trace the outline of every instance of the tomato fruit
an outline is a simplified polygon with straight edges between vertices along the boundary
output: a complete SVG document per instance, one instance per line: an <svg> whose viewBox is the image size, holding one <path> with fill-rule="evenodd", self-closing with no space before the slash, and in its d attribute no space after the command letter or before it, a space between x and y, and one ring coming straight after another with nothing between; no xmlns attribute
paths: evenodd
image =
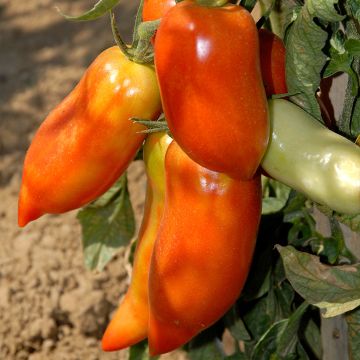
<svg viewBox="0 0 360 360"><path fill-rule="evenodd" d="M199 164L211 170L226 173L233 177L241 179L253 178L268 144L269 128L267 102L261 75L258 32L252 16L242 7L230 4L223 7L207 7L198 5L194 2L185 0L170 9L164 16L157 31L155 43L155 64L162 98L163 110L173 137L188 155Z"/></svg>
<svg viewBox="0 0 360 360"><path fill-rule="evenodd" d="M74 90L52 111L41 125L32 141L25 158L21 189L19 198L18 223L22 226L46 213L58 214L81 207L104 193L124 171L135 155L146 136L139 133L144 127L131 121L132 117L156 119L161 111L161 101L155 73L153 67L132 62L123 55L118 47L112 47L101 53L90 66Z"/></svg>
<svg viewBox="0 0 360 360"><path fill-rule="evenodd" d="M152 21L157 20L163 17L164 14L172 7L176 5L176 1L174 0L144 0L143 9L143 21Z"/></svg>
<svg viewBox="0 0 360 360"><path fill-rule="evenodd" d="M219 319L237 299L245 282L250 266L255 245L261 212L261 183L258 174L250 181L235 180L224 174L209 170L197 164L184 153L178 144L173 141L168 148L165 160L166 187L164 212L152 256L149 277L149 292L150 314L148 340L151 355L168 352L182 345Z"/></svg>
<svg viewBox="0 0 360 360"><path fill-rule="evenodd" d="M164 163L166 151L172 139L166 133L155 133L148 136L144 145L144 155L145 169L147 177L147 188L144 213L142 223L139 232L137 244L135 252L131 283L129 288L124 298L106 330L102 340L102 348L106 351L112 351L122 349L132 345L142 340L147 337L149 312L148 301L148 278L151 255L163 212L165 196L165 172Z"/></svg>
<svg viewBox="0 0 360 360"><path fill-rule="evenodd" d="M262 164L263 169L272 177L301 192L314 201L328 206L332 209L342 213L351 214L360 213L360 147L338 134L331 131L298 106L288 101L278 99L269 101L269 109L272 128L272 138Z"/></svg>
<svg viewBox="0 0 360 360"><path fill-rule="evenodd" d="M260 53L260 60L262 76L267 97L275 94L283 94L287 93L286 76L286 50L283 42L279 37L268 30L264 29L259 29Z"/></svg>

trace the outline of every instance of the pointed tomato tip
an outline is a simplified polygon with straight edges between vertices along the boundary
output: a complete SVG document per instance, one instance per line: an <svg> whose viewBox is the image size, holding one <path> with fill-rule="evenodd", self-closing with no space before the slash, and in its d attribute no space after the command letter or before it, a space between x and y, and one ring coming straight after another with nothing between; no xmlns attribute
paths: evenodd
<svg viewBox="0 0 360 360"><path fill-rule="evenodd" d="M134 302L131 290L128 291L124 299L118 308L115 314L108 325L102 339L102 349L105 351L114 351L123 349L131 346L143 340L147 337L148 323L148 309L143 309L138 302Z"/></svg>
<svg viewBox="0 0 360 360"><path fill-rule="evenodd" d="M119 339L117 338L116 333L110 323L105 331L101 341L101 347L103 351L108 352L119 350L123 348L122 344L119 343Z"/></svg>
<svg viewBox="0 0 360 360"><path fill-rule="evenodd" d="M44 214L41 213L41 212L33 210L33 211L26 212L22 210L19 209L18 214L18 226L20 227L24 227L30 222L37 219Z"/></svg>
<svg viewBox="0 0 360 360"><path fill-rule="evenodd" d="M31 201L27 195L27 192L23 187L20 192L20 194L18 204L18 226L20 227L24 227L30 222L37 219L43 215L44 213L38 209L38 208L33 205L33 201Z"/></svg>
<svg viewBox="0 0 360 360"><path fill-rule="evenodd" d="M150 314L149 321L149 333L148 337L149 343L149 352L151 356L158 355L170 352L180 347L186 343L194 336L199 332L197 331L184 328L174 323L166 323L158 321L152 314Z"/></svg>
<svg viewBox="0 0 360 360"><path fill-rule="evenodd" d="M24 220L24 218L19 215L18 218L18 226L22 228L26 226L27 225L29 221Z"/></svg>
<svg viewBox="0 0 360 360"><path fill-rule="evenodd" d="M102 339L101 343L101 347L103 351L108 352L114 351L117 350L116 346L114 346L114 342L106 336L106 333L105 333Z"/></svg>

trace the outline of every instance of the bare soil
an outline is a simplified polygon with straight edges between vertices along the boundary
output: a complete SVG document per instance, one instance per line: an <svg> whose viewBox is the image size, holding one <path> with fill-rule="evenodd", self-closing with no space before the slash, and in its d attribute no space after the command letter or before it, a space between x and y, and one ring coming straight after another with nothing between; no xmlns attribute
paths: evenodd
<svg viewBox="0 0 360 360"><path fill-rule="evenodd" d="M55 216L45 216L21 230L17 225L17 198L20 185L23 159L27 148L35 131L51 109L73 88L86 68L100 51L113 44L108 16L93 22L69 22L63 19L54 8L56 4L64 13L79 14L94 5L95 1L74 0L0 0L0 359L46 359L63 360L127 359L127 351L104 353L100 347L100 340L105 327L127 287L129 280L125 251L120 251L102 273L94 273L84 269L80 227L76 219L76 212ZM129 168L130 190L138 225L141 219L145 186L142 163L138 161ZM122 1L116 11L121 32L128 40L138 1ZM162 357L162 359L183 359L184 355L178 351Z"/></svg>

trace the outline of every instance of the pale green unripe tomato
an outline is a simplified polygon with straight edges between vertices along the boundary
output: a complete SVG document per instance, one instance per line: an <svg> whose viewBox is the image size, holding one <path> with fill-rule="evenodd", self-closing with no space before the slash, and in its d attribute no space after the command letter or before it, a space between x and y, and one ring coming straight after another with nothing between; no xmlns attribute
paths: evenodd
<svg viewBox="0 0 360 360"><path fill-rule="evenodd" d="M312 200L325 205L338 212L350 214L360 213L360 147L343 137L331 131L299 107L288 101L276 99L268 101L272 132L271 141L262 162L263 169L273 178L303 193Z"/></svg>

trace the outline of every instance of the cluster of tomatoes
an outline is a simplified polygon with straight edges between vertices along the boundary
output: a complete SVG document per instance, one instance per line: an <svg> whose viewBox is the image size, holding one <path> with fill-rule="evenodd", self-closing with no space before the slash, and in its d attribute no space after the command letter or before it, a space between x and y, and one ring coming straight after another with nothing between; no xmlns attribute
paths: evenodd
<svg viewBox="0 0 360 360"><path fill-rule="evenodd" d="M240 294L249 271L261 214L261 161L267 173L275 172L283 154L271 156L278 150L270 150L270 109L287 108L284 101L268 106L267 96L286 93L285 64L285 49L281 40L269 31L259 30L248 11L238 5L208 6L189 0L180 1L149 1L144 2L143 19L149 21L162 17L154 43L155 67L131 61L116 46L105 50L90 66L75 89L52 111L36 133L26 156L19 202L19 225L23 226L46 213L58 214L81 207L104 193L127 168L144 141L144 161L148 180L144 214L135 254L131 285L103 337L103 349L108 351L126 348L148 337L151 355L168 352L182 345L223 316ZM163 131L145 137L143 125L128 120L134 118L156 120L163 111L172 137ZM349 142L343 146L354 154L355 159L359 149ZM278 148L284 149L287 135ZM353 210L357 211L360 205L355 201ZM360 169L359 161L354 160L355 168ZM359 183L352 191L359 191Z"/></svg>

